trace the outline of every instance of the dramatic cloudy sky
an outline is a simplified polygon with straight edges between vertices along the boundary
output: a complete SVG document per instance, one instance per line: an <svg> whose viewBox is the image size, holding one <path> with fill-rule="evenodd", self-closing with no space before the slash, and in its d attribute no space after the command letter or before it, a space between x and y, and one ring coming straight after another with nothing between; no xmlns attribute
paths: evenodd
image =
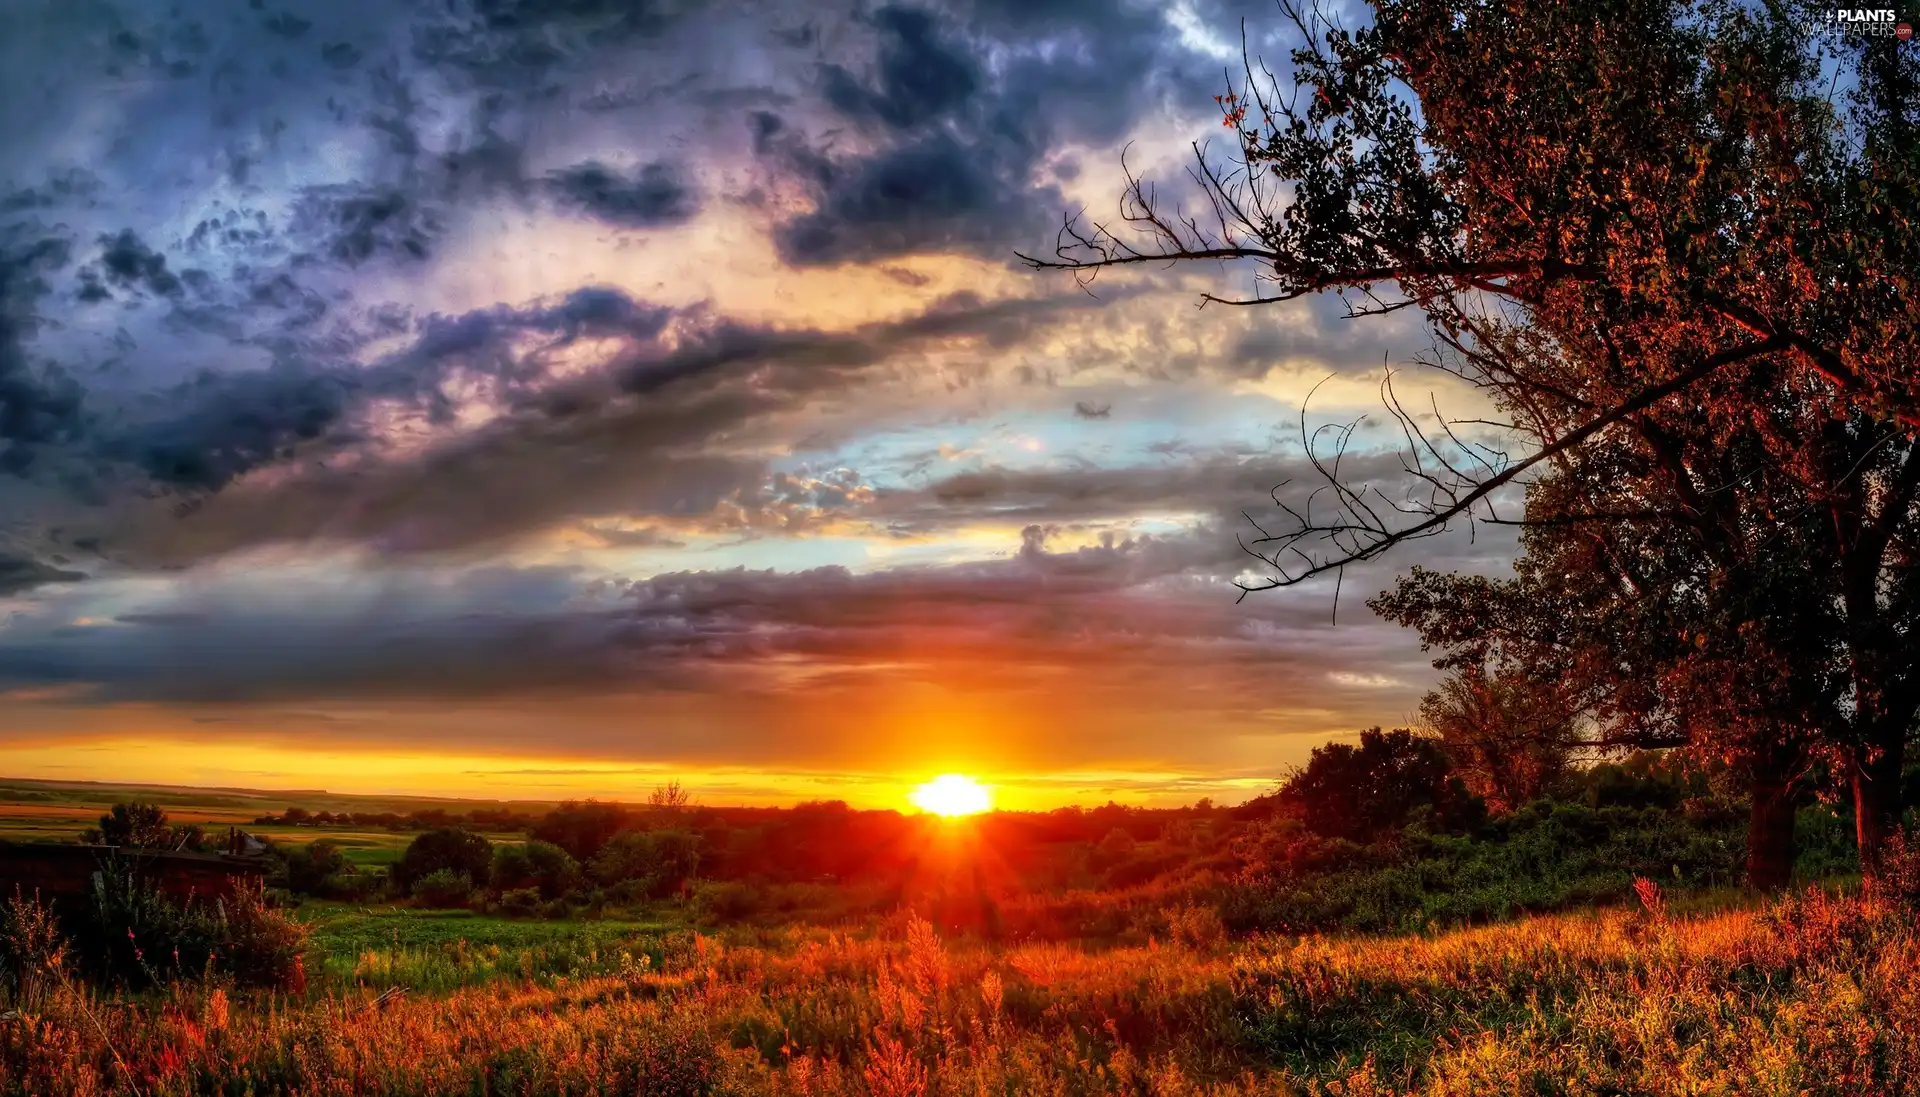
<svg viewBox="0 0 1920 1097"><path fill-rule="evenodd" d="M1334 734L1405 719L1434 676L1416 643L1359 605L1391 571L1350 572L1337 623L1325 587L1235 601L1243 517L1300 468L1300 400L1317 381L1316 422L1374 408L1380 369L1426 349L1417 323L1347 320L1334 300L1256 311L1194 308L1200 288L1245 287L1244 271L1150 271L1081 288L1019 267L1012 251L1049 247L1063 211L1115 209L1122 160L1177 191L1191 141L1218 134L1223 70L1276 26L1268 3L961 0L927 6L643 0L14 1L0 7L0 762L9 775L538 796L631 795L674 773L716 802L823 796L896 804L901 784L950 768L987 775L1011 804L1244 796ZM1389 566L1500 567L1505 552L1486 541L1429 541Z"/></svg>

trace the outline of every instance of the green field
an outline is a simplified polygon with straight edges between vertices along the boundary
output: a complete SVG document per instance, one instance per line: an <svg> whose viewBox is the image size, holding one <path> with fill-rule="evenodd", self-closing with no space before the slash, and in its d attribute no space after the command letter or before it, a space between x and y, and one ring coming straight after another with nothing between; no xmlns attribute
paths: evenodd
<svg viewBox="0 0 1920 1097"><path fill-rule="evenodd" d="M611 918L603 920L523 921L483 915L464 910L434 911L391 906L364 907L309 902L296 915L310 927L308 970L341 985L445 990L506 977L535 982L613 974L638 969L657 969L672 956L687 949L690 938L686 928L672 921Z"/></svg>
<svg viewBox="0 0 1920 1097"><path fill-rule="evenodd" d="M255 819L297 805L312 811L405 812L435 807L455 811L476 807L501 808L502 802L400 797L350 796L307 790L275 791L79 783L69 784L0 778L0 840L31 842L73 842L116 802L135 800L162 805L173 824L199 824L214 838L231 825L278 843L303 844L322 839L335 843L351 863L363 867L385 866L396 862L416 833L380 828L254 824ZM514 802L510 806L530 813L553 806L544 802ZM519 834L487 833L490 841L519 840Z"/></svg>
<svg viewBox="0 0 1920 1097"><path fill-rule="evenodd" d="M553 801L510 801L390 795L354 795L315 790L269 790L95 782L64 782L0 776L0 816L11 810L51 809L54 813L75 810L97 814L117 802L138 801L162 805L175 822L207 822L242 823L296 804L311 811L390 812L403 813L438 808L456 812L473 808L506 808L536 814L555 806Z"/></svg>

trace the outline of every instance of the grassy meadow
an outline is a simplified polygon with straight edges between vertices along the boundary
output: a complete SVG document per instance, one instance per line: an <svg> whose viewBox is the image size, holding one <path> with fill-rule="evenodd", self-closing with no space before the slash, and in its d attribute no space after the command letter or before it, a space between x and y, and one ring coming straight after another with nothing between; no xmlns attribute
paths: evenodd
<svg viewBox="0 0 1920 1097"><path fill-rule="evenodd" d="M263 986L174 956L138 959L149 980L100 978L28 915L0 904L0 960L12 956L12 985L0 979L0 1094L494 1094L1063 1095L1896 1094L1920 1087L1920 932L1900 900L1865 901L1842 874L1767 900L1728 886L1717 815L1696 804L1685 827L1662 808L1620 806L1654 796L1666 774L1597 776L1605 797L1547 802L1452 837L1426 834L1422 820L1372 844L1330 843L1261 808L1075 811L934 823L888 813L682 809L671 824L705 836L700 875L667 892L615 887L603 856L571 862L576 893L514 909L500 882L444 906L390 888L350 902L279 892L298 959L291 978ZM301 857L315 839L335 843L362 870L384 879L428 831L374 827L253 824L265 805L200 802L176 789L169 821L238 825L279 838L276 856ZM95 804L40 798L0 807L11 839L72 840L100 818ZM579 827L609 818L606 805L558 810L492 840L496 856L563 822ZM850 857L885 866L883 835L934 837L899 854L897 879L853 875ZM1830 834L1808 827L1804 863L1824 866ZM985 916L953 900L956 889L979 893ZM635 807L621 826L663 826ZM1318 931L1287 928L1311 914Z"/></svg>
<svg viewBox="0 0 1920 1097"><path fill-rule="evenodd" d="M0 1026L0 1088L9 1093L436 1093L837 1094L912 1097L940 1094L1897 1094L1920 1083L1920 994L1909 976L1920 956L1911 916L1817 891L1761 905L1679 917L1639 908L1552 916L1437 934L1387 938L1259 936L1231 941L1207 934L1114 949L1057 943L998 945L940 935L928 922L905 916L852 932L796 928L706 934L677 928L584 923L509 928L491 920L317 912L314 943L326 971L302 992L248 994L199 984L134 999L51 979ZM399 941L392 968L382 956L386 934ZM377 992L395 984L417 989L382 1001Z"/></svg>

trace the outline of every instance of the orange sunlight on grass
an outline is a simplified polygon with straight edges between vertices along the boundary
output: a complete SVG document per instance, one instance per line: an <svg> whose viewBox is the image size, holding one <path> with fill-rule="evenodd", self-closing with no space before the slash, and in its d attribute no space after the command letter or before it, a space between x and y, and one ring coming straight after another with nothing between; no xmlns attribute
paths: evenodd
<svg viewBox="0 0 1920 1097"><path fill-rule="evenodd" d="M989 789L968 776L956 774L943 774L916 788L910 795L909 800L921 810L946 817L958 817L986 812L992 809L992 795Z"/></svg>

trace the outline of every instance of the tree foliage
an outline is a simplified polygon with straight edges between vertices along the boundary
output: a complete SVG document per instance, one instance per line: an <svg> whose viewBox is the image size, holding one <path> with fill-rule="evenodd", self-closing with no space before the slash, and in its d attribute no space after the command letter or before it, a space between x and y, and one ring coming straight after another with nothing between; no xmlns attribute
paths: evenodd
<svg viewBox="0 0 1920 1097"><path fill-rule="evenodd" d="M199 827L191 824L177 826L170 824L166 812L158 805L141 802L119 802L100 818L98 827L85 832L83 839L94 843L120 847L152 850L197 849L205 843Z"/></svg>
<svg viewBox="0 0 1920 1097"><path fill-rule="evenodd" d="M418 881L434 873L443 872L465 876L470 887L486 887L493 860L493 844L483 836L457 828L443 828L421 834L411 842L392 871L393 882L402 892L410 892Z"/></svg>
<svg viewBox="0 0 1920 1097"><path fill-rule="evenodd" d="M1483 798L1494 812L1509 812L1547 791L1566 773L1579 741L1578 714L1570 710L1555 685L1516 673L1489 674L1479 667L1467 667L1450 676L1421 702L1420 716L1454 762L1469 790Z"/></svg>
<svg viewBox="0 0 1920 1097"><path fill-rule="evenodd" d="M533 838L556 845L582 864L589 862L614 835L634 825L636 820L635 814L623 805L589 799L585 801L568 801L541 819L530 832Z"/></svg>
<svg viewBox="0 0 1920 1097"><path fill-rule="evenodd" d="M1279 792L1279 804L1319 836L1364 843L1403 827L1424 811L1438 830L1456 831L1478 824L1485 816L1485 805L1467 789L1438 741L1401 728L1386 732L1376 727L1361 732L1358 745L1336 742L1314 749L1307 765L1286 779Z"/></svg>
<svg viewBox="0 0 1920 1097"><path fill-rule="evenodd" d="M1068 222L1054 257L1029 262L1091 278L1111 266L1198 259L1240 262L1254 272L1255 292L1223 303L1265 305L1331 290L1350 294L1355 315L1414 307L1429 321L1433 365L1481 390L1500 418L1445 421L1408 412L1388 380L1386 405L1405 432L1406 495L1340 474L1353 427L1307 437L1319 484L1305 505L1285 501L1247 546L1269 569L1246 589L1294 586L1466 521L1510 522L1510 488L1526 487L1527 564L1512 584L1416 575L1385 606L1463 668L1494 654L1513 673L1566 683L1568 703L1604 745L1681 745L1740 767L1755 790L1754 833L1779 847L1798 783L1821 766L1847 784L1867 871L1899 814L1898 777L1920 699L1912 633L1920 375L1920 54L1890 37L1828 35L1820 7L1789 2L1754 7L1709 0L1619 0L1578 6L1530 0L1374 0L1370 24L1350 30L1315 11L1284 5L1295 45L1284 77L1253 65L1221 101L1235 147L1225 162L1202 154L1195 172L1210 216L1183 217L1132 178L1119 228Z"/></svg>

